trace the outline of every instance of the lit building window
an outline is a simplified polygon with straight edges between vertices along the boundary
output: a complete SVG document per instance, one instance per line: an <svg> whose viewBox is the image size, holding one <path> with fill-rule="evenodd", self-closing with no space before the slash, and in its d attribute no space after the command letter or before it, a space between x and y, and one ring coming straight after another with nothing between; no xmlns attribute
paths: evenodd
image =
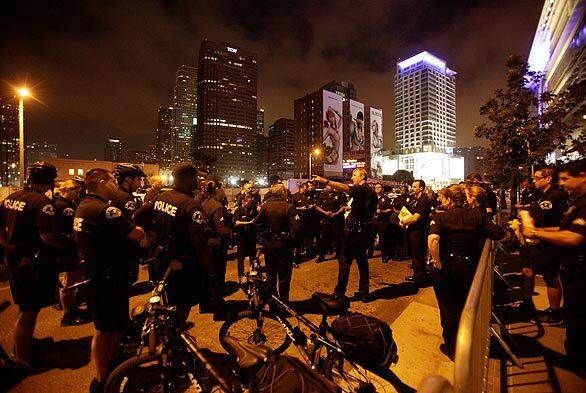
<svg viewBox="0 0 586 393"><path fill-rule="evenodd" d="M68 171L68 172L70 176L74 176L75 174L75 170L72 168L71 167Z"/></svg>
<svg viewBox="0 0 586 393"><path fill-rule="evenodd" d="M77 169L77 175L79 176L83 176L84 172L84 170L82 169Z"/></svg>

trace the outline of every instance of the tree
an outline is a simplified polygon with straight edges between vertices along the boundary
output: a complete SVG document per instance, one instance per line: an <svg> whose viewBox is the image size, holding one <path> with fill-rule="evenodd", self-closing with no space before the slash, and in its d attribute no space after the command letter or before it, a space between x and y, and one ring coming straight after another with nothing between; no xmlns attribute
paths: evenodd
<svg viewBox="0 0 586 393"><path fill-rule="evenodd" d="M412 172L405 170L398 170L391 176L391 180L395 181L401 184L405 184L406 183L410 184L414 181L414 177L412 173Z"/></svg>
<svg viewBox="0 0 586 393"><path fill-rule="evenodd" d="M489 146L485 163L488 176L496 186L505 188L510 185L512 191L516 191L519 175L532 173L534 166L544 164L546 155L570 140L572 131L576 128L576 121L568 121L567 116L573 107L570 95L565 93L557 95L547 92L538 94L543 81L543 74L529 70L527 62L519 56L511 56L507 62L507 72L506 87L495 90L493 97L489 98L480 108L480 114L487 117L488 122L475 127L475 137L489 139ZM516 192L511 192L511 205L515 204Z"/></svg>

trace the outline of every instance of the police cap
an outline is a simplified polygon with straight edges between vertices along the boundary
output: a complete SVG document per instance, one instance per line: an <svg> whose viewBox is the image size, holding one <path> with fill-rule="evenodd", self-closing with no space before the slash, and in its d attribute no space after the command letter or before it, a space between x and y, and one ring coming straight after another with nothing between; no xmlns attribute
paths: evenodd
<svg viewBox="0 0 586 393"><path fill-rule="evenodd" d="M118 163L114 169L114 174L115 178L119 181L124 179L125 177L129 177L133 178L138 177L147 177L146 173L143 170L140 165L136 164L124 163Z"/></svg>
<svg viewBox="0 0 586 393"><path fill-rule="evenodd" d="M183 162L175 165L172 171L173 178L179 181L182 181L190 177L197 177L199 172L196 167L192 164L188 162Z"/></svg>
<svg viewBox="0 0 586 393"><path fill-rule="evenodd" d="M58 172L55 166L49 163L43 161L39 161L29 165L27 169L29 181L46 184L53 182L58 176Z"/></svg>

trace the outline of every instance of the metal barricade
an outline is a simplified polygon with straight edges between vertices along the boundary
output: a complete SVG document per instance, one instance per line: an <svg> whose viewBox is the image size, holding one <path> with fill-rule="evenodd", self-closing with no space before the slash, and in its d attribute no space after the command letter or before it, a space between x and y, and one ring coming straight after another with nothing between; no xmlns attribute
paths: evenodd
<svg viewBox="0 0 586 393"><path fill-rule="evenodd" d="M456 392L468 392L473 393L486 391L488 371L488 358L490 342L490 332L492 309L493 276L494 252L492 241L486 240L484 247L461 317L458 331L455 355L454 386Z"/></svg>

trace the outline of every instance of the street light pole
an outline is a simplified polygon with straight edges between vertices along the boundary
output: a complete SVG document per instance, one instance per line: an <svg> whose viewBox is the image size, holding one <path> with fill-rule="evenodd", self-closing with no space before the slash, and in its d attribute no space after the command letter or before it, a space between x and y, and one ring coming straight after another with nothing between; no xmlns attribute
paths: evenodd
<svg viewBox="0 0 586 393"><path fill-rule="evenodd" d="M312 174L312 157L313 153L311 152L310 151L309 158L309 167L308 176L308 180L311 180Z"/></svg>
<svg viewBox="0 0 586 393"><path fill-rule="evenodd" d="M320 153L321 155L321 150L318 148L316 148L309 152L309 163L308 180L311 180L312 176L312 157L314 153L317 157Z"/></svg>
<svg viewBox="0 0 586 393"><path fill-rule="evenodd" d="M23 188L25 182L24 165L24 97L21 93L19 101L19 171L20 187Z"/></svg>

